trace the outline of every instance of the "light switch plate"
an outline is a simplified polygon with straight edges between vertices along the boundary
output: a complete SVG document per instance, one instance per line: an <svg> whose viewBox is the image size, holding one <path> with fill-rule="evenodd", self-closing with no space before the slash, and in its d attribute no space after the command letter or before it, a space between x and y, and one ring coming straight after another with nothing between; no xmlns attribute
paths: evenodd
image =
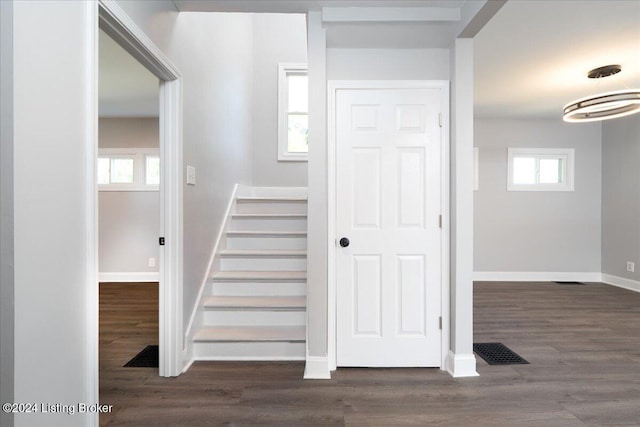
<svg viewBox="0 0 640 427"><path fill-rule="evenodd" d="M186 179L188 185L195 185L196 183L196 172L195 167L187 165L186 171L187 173Z"/></svg>

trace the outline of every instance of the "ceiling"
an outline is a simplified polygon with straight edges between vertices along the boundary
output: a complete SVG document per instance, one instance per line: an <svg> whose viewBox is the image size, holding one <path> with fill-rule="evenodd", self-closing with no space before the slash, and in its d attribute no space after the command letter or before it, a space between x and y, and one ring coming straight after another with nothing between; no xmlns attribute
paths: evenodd
<svg viewBox="0 0 640 427"><path fill-rule="evenodd" d="M601 92L631 87L640 88L640 0L569 1L521 0L509 0L475 38L475 114L479 117L561 118L563 106L573 100ZM622 72L600 80L587 79L586 74L590 69L609 64L622 64Z"/></svg>
<svg viewBox="0 0 640 427"><path fill-rule="evenodd" d="M99 117L157 117L159 113L159 80L106 34L100 30L99 35Z"/></svg>
<svg viewBox="0 0 640 427"><path fill-rule="evenodd" d="M259 13L263 12L280 13L305 13L309 11L318 11L325 7L435 7L460 8L468 0L172 0L179 11L226 12L254 12Z"/></svg>
<svg viewBox="0 0 640 427"><path fill-rule="evenodd" d="M475 112L477 117L560 118L563 106L568 102L594 93L640 86L640 0L509 0L475 37ZM158 80L101 31L100 42L100 111L102 116L153 116L158 114ZM332 24L327 43L330 48L343 40L339 47L394 47L415 48L428 47L415 40L430 40L431 47L446 47L454 35L452 26L447 26L438 36L434 31L435 25L425 26L418 23L380 24L372 31L361 24ZM394 0L389 1L285 0L172 0L180 11L261 12L302 12L319 9L324 6L409 7L419 6L461 8L467 1ZM623 69L619 74L597 81L585 78L588 70L607 64L621 64Z"/></svg>

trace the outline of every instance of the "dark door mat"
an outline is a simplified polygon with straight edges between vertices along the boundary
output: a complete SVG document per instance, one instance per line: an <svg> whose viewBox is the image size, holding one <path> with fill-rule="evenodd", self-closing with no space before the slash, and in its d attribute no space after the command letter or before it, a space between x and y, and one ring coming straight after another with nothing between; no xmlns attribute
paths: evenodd
<svg viewBox="0 0 640 427"><path fill-rule="evenodd" d="M159 368L159 345L149 345L123 366L126 367L144 367Z"/></svg>
<svg viewBox="0 0 640 427"><path fill-rule="evenodd" d="M530 363L501 343L473 343L473 351L483 359L490 365L499 365L522 364L528 364Z"/></svg>
<svg viewBox="0 0 640 427"><path fill-rule="evenodd" d="M554 283L561 285L585 285L584 283L575 281L555 281Z"/></svg>

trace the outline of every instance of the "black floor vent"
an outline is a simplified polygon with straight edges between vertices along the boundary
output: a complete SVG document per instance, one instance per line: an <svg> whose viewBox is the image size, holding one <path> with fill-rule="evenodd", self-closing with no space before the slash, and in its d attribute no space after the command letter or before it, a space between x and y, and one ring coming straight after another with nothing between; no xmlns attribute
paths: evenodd
<svg viewBox="0 0 640 427"><path fill-rule="evenodd" d="M561 285L584 285L584 283L575 281L555 281L554 283Z"/></svg>
<svg viewBox="0 0 640 427"><path fill-rule="evenodd" d="M521 364L528 364L530 363L501 343L474 343L473 348L474 352L487 362L490 365L498 365Z"/></svg>
<svg viewBox="0 0 640 427"><path fill-rule="evenodd" d="M149 345L123 366L126 367L144 367L159 368L159 345Z"/></svg>

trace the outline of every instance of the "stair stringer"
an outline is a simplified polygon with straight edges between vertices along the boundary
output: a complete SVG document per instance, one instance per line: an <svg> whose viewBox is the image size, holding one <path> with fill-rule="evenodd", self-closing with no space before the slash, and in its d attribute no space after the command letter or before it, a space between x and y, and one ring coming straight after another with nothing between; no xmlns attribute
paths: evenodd
<svg viewBox="0 0 640 427"><path fill-rule="evenodd" d="M206 289L210 282L209 279L219 264L220 260L220 254L226 246L226 237L230 222L231 215L235 210L235 205L240 184L235 184L230 197L225 214L212 250L209 262L204 276L201 282L197 298L185 332L185 341L183 351L183 372L186 372L195 360L193 352L193 340L195 332L204 326L204 307L203 303Z"/></svg>

